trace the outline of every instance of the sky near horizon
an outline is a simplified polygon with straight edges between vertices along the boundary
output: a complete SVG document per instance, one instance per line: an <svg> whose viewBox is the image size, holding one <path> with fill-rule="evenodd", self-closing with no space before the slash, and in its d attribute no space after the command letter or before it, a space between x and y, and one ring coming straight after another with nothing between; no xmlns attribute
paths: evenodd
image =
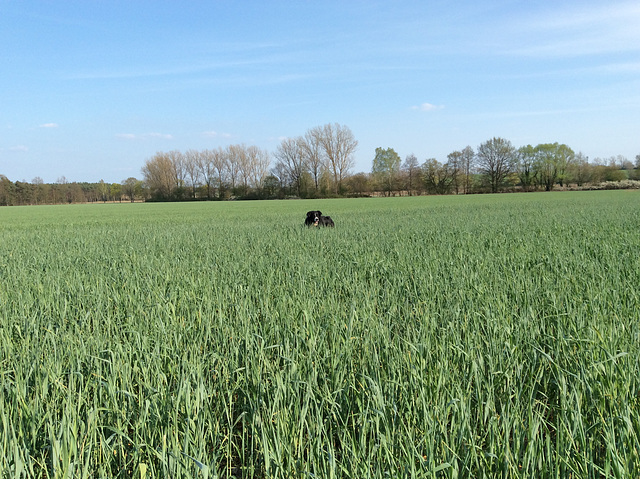
<svg viewBox="0 0 640 479"><path fill-rule="evenodd" d="M445 162L449 153L501 136L516 146L561 142L592 159L622 155L633 162L640 151L640 2L634 1L555 0L538 2L509 0L437 0L157 1L129 0L36 1L0 0L0 173L13 181L56 180L120 182L131 176L142 179L141 166L158 151L214 148L231 144L255 145L273 152L284 138L302 135L310 128L332 122L350 127L358 143L353 172L370 171L376 147L392 148L403 158L414 153L421 164L430 157Z"/></svg>

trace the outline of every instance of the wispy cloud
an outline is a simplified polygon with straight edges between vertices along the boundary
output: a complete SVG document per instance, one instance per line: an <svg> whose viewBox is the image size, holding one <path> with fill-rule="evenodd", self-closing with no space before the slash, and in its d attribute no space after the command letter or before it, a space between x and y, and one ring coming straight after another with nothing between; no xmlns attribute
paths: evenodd
<svg viewBox="0 0 640 479"><path fill-rule="evenodd" d="M283 61L273 53L280 45L273 43L241 43L239 44L229 44L218 53L225 59L218 61L201 60L196 59L191 62L183 62L179 61L169 62L163 57L161 62L139 62L134 65L120 67L114 70L104 70L82 71L70 74L66 78L74 80L112 80L180 76L192 76L216 71L225 72L231 70L274 64ZM171 66L166 66L168 62Z"/></svg>
<svg viewBox="0 0 640 479"><path fill-rule="evenodd" d="M228 133L223 133L212 130L208 131L202 132L202 136L209 138L231 138L232 135Z"/></svg>
<svg viewBox="0 0 640 479"><path fill-rule="evenodd" d="M277 136L279 137L269 136L271 137L267 137L267 141L271 143L276 142L282 142L291 139L291 137L285 136Z"/></svg>
<svg viewBox="0 0 640 479"><path fill-rule="evenodd" d="M8 149L9 151L16 152L25 152L29 151L29 148L27 146L21 145L15 145L17 146L9 147Z"/></svg>
<svg viewBox="0 0 640 479"><path fill-rule="evenodd" d="M121 139L134 140L138 138L138 136L134 134L117 134L116 137Z"/></svg>
<svg viewBox="0 0 640 479"><path fill-rule="evenodd" d="M631 26L640 15L640 5L635 1L631 2L600 4L593 6L583 6L579 4L576 8L567 9L564 11L555 13L564 13L563 15L545 16L545 19L539 18L533 21L533 25L541 29L564 30L572 28L591 28L604 25L615 26ZM632 29L637 32L637 27Z"/></svg>
<svg viewBox="0 0 640 479"><path fill-rule="evenodd" d="M172 134L166 134L151 132L153 133L137 134L127 133L117 134L116 137L122 139L134 141L137 140L144 140L156 138L170 140L174 138Z"/></svg>
<svg viewBox="0 0 640 479"><path fill-rule="evenodd" d="M595 6L580 6L562 9L547 10L524 21L513 23L510 30L512 47L506 53L530 56L561 57L572 57L607 53L640 51L640 4L634 1L615 4L608 3Z"/></svg>
<svg viewBox="0 0 640 479"><path fill-rule="evenodd" d="M53 128L57 128L60 126L56 123L47 123L39 125L40 128L49 128L47 129Z"/></svg>
<svg viewBox="0 0 640 479"><path fill-rule="evenodd" d="M173 139L173 135L169 134L155 133L150 133L146 135L146 137L151 138L171 139Z"/></svg>
<svg viewBox="0 0 640 479"><path fill-rule="evenodd" d="M412 110L416 110L426 112L438 110L442 109L445 107L442 105L436 105L429 103L422 103L422 104L414 106L411 107Z"/></svg>
<svg viewBox="0 0 640 479"><path fill-rule="evenodd" d="M626 62L624 63L614 63L602 66L601 68L605 70L608 73L635 73L640 72L640 62Z"/></svg>

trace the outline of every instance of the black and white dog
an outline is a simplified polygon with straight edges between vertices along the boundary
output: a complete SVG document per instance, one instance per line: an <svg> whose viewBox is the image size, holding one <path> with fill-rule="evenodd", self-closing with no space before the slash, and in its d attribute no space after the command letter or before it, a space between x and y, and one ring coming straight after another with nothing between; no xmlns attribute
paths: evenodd
<svg viewBox="0 0 640 479"><path fill-rule="evenodd" d="M312 226L321 226L334 227L335 225L331 217L322 215L321 211L308 211L305 221L305 225L309 227Z"/></svg>

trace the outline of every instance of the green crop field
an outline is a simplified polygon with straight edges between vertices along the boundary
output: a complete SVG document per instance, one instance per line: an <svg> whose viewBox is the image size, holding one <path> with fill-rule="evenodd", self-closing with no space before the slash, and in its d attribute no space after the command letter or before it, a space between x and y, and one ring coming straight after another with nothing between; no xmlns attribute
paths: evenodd
<svg viewBox="0 0 640 479"><path fill-rule="evenodd" d="M168 204L109 204L0 208L0 477L157 478L161 477L274 478L552 477L563 478L638 477L640 469L640 194L636 191L372 199ZM303 228L304 215L315 208L334 218L335 229Z"/></svg>

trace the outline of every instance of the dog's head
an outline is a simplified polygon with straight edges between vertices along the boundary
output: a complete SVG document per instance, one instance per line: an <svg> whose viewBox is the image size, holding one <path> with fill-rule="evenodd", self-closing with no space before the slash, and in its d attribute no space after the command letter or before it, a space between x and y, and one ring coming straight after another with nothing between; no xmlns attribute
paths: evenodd
<svg viewBox="0 0 640 479"><path fill-rule="evenodd" d="M321 211L308 211L307 214L306 222L307 224L311 224L318 225L319 222L322 216L322 215Z"/></svg>

